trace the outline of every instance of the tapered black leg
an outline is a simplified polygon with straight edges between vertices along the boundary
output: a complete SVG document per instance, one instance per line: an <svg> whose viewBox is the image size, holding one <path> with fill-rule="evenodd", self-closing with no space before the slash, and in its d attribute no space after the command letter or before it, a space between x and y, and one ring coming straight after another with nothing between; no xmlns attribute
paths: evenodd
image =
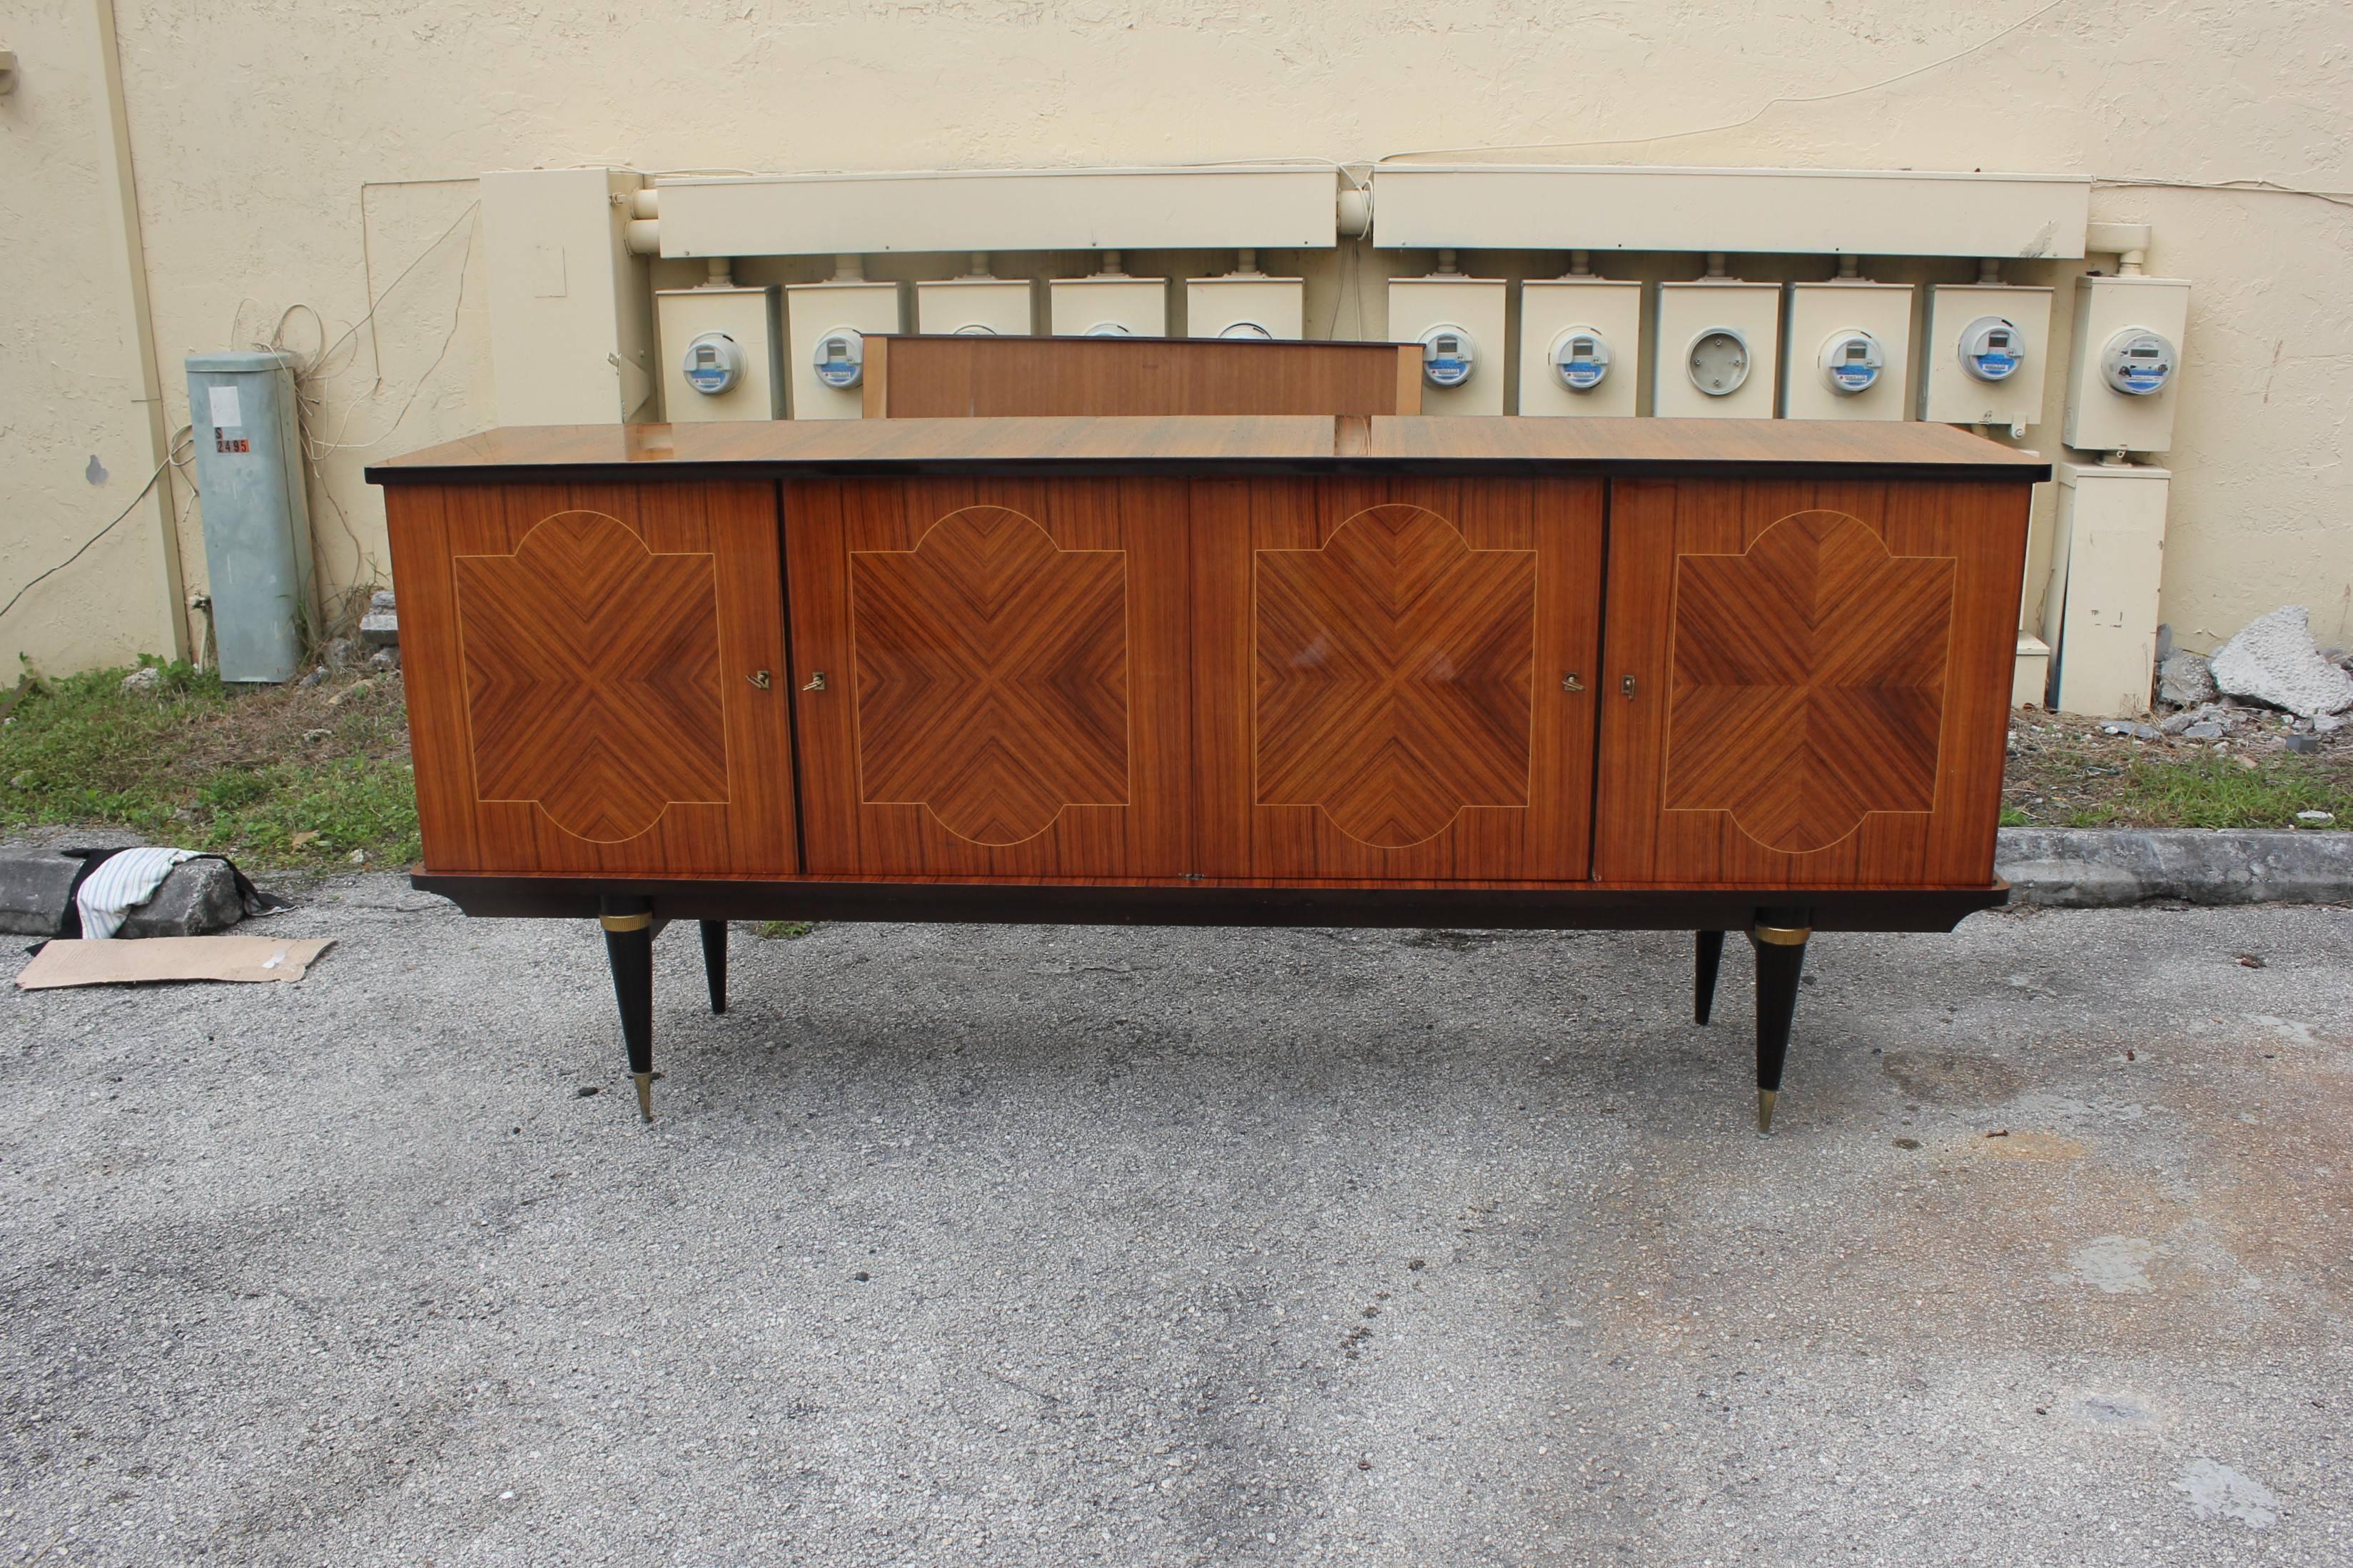
<svg viewBox="0 0 2353 1568"><path fill-rule="evenodd" d="M1760 909L1749 932L1756 957L1757 1062L1759 1132L1768 1132L1781 1079L1799 994L1806 945L1810 934L1810 910L1799 909Z"/></svg>
<svg viewBox="0 0 2353 1568"><path fill-rule="evenodd" d="M704 920L700 922L702 944L712 1013L723 1016L727 1009L727 960L728 923L723 921Z"/></svg>
<svg viewBox="0 0 2353 1568"><path fill-rule="evenodd" d="M651 1122L652 1044L652 919L649 903L640 897L607 896L601 900L601 918L630 1073L636 1083L642 1119Z"/></svg>
<svg viewBox="0 0 2353 1568"><path fill-rule="evenodd" d="M1695 1023L1704 1026L1710 1022L1725 933L1720 931L1701 931L1696 933L1694 976L1694 1012Z"/></svg>

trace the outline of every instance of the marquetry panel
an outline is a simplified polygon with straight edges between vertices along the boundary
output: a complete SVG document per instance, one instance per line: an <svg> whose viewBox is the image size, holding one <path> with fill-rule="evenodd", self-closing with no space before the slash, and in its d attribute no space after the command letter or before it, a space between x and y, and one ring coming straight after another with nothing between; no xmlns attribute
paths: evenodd
<svg viewBox="0 0 2353 1568"><path fill-rule="evenodd" d="M1130 797L1125 552L1062 549L1030 518L1005 507L972 506L947 514L924 532L913 550L851 552L852 637L857 673L859 766L863 805L918 804L948 832L978 844L1008 847L1044 833L1069 805L1125 806Z"/></svg>
<svg viewBox="0 0 2353 1568"><path fill-rule="evenodd" d="M807 854L812 869L877 874L996 874L1068 877L1182 873L1187 832L1185 486L1170 480L905 479L788 483L786 510Z"/></svg>
<svg viewBox="0 0 2353 1568"><path fill-rule="evenodd" d="M1406 848L1441 833L1467 806L1526 806L1530 779L1535 559L1534 549L1473 550L1452 522L1418 506L1388 504L1357 512L1319 548L1256 551L1256 796L1260 805L1314 805L1346 835L1376 848Z"/></svg>
<svg viewBox="0 0 2353 1568"><path fill-rule="evenodd" d="M618 519L596 511L565 511L539 521L511 555L460 556L454 562L464 640L468 724L480 799L535 805L558 829L599 843L621 843L648 832L672 804L724 805L727 792L724 723L720 694L715 564L710 552L652 553Z"/></svg>
<svg viewBox="0 0 2353 1568"><path fill-rule="evenodd" d="M787 721L776 679L784 668L774 489L764 484L702 484L657 487L439 487L394 490L388 498L420 814L430 869L752 875L795 869Z"/></svg>
<svg viewBox="0 0 2353 1568"><path fill-rule="evenodd" d="M1990 879L2027 494L2021 487L1914 482L1812 484L1694 480L1616 482L1613 490L1596 875L1605 879L1826 886L1981 883Z"/></svg>
<svg viewBox="0 0 2353 1568"><path fill-rule="evenodd" d="M1205 875L1564 879L1586 874L1601 528L1600 486L1595 480L1197 480L1194 489L1198 856Z"/></svg>

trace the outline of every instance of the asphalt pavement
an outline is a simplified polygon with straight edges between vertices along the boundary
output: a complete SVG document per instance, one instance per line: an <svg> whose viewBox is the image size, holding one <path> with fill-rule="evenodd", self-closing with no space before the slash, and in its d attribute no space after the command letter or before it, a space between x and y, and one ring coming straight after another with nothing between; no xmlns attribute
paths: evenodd
<svg viewBox="0 0 2353 1568"><path fill-rule="evenodd" d="M1730 943L1715 1025L1690 1023L1688 935L825 926L796 942L733 932L733 1012L709 1016L691 927L658 942L658 1123L638 1124L593 923L470 921L387 876L325 887L262 930L338 941L301 984L0 994L0 1563L354 1564L1295 1565L2343 1564L2353 1552L2353 910L2307 907L2010 912L1973 918L1951 936L1817 938L1773 1136L1755 1132L1746 950Z"/></svg>

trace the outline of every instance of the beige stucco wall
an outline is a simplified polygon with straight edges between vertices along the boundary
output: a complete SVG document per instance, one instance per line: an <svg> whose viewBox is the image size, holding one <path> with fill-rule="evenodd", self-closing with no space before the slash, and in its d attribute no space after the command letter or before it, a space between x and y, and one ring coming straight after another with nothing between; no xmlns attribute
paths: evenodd
<svg viewBox="0 0 2353 1568"><path fill-rule="evenodd" d="M399 9L234 0L201 10L121 0L123 74L169 423L186 419L178 357L272 334L302 352L331 343L316 428L349 445L322 456L311 501L329 580L355 583L385 570L380 504L357 474L364 460L487 425L493 400L471 175L481 169L611 163L648 169L799 170L1148 163L1307 155L1356 162L1430 149L1495 148L1508 160L2009 170L2194 182L2253 178L2347 190L2353 16L2340 4L1957 4L1567 5L1485 0L1440 6L1296 0L1134 6L998 0L923 5L743 3L631 10L559 0L526 11L434 0ZM2281 601L2308 602L2323 639L2353 640L2353 500L2344 376L2353 366L2353 209L2301 195L2103 185L2092 216L2156 224L2149 270L2196 280L2182 377L2163 613L2186 644L2207 646ZM121 436L120 397L58 370L77 324L104 315L102 236L83 220L63 132L0 173L10 217L0 261L37 288L11 289L8 362L0 417L29 460L7 474L0 569L13 578L108 506L79 479L89 447ZM127 608L99 642L74 629L133 588L129 556L0 626L0 642L67 664L161 635ZM1308 272L1310 331L1378 331L1378 279L1427 258L1350 254L1280 258ZM66 4L37 8L7 43L25 58L25 100L0 108L12 130L43 74L67 71L88 13ZM2060 285L2054 339L2063 344L2071 263L2014 267L2011 280ZM1466 268L1516 275L1557 270L1558 258L1468 255ZM1774 104L1926 68L1905 81L1830 102ZM191 588L202 586L198 507L182 531ZM2039 445L2055 448L2061 382L2053 375ZM1917 263L1903 278L1966 276L1965 265ZM1819 263L1765 261L1762 275L1797 276ZM1021 270L1080 258L1019 258Z"/></svg>
<svg viewBox="0 0 2353 1568"><path fill-rule="evenodd" d="M164 456L144 398L124 204L104 65L108 57L99 13L82 0L10 6L0 39L21 61L17 89L0 98L0 605L121 518L69 567L30 588L0 625L0 688L15 683L25 654L44 669L63 672L175 650L176 570L169 552L168 484L140 493Z"/></svg>

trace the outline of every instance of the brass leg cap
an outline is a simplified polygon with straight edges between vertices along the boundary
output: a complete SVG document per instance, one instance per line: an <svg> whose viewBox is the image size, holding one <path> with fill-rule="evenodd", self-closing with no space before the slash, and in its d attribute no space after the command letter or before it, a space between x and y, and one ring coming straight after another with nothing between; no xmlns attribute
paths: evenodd
<svg viewBox="0 0 2353 1568"><path fill-rule="evenodd" d="M1778 1091L1759 1089L1757 1099L1757 1122L1760 1134L1769 1133Z"/></svg>
<svg viewBox="0 0 2353 1568"><path fill-rule="evenodd" d="M652 1105L652 1082L654 1075L650 1072L630 1074L636 1082L637 1093L642 1120L649 1124L653 1121Z"/></svg>

